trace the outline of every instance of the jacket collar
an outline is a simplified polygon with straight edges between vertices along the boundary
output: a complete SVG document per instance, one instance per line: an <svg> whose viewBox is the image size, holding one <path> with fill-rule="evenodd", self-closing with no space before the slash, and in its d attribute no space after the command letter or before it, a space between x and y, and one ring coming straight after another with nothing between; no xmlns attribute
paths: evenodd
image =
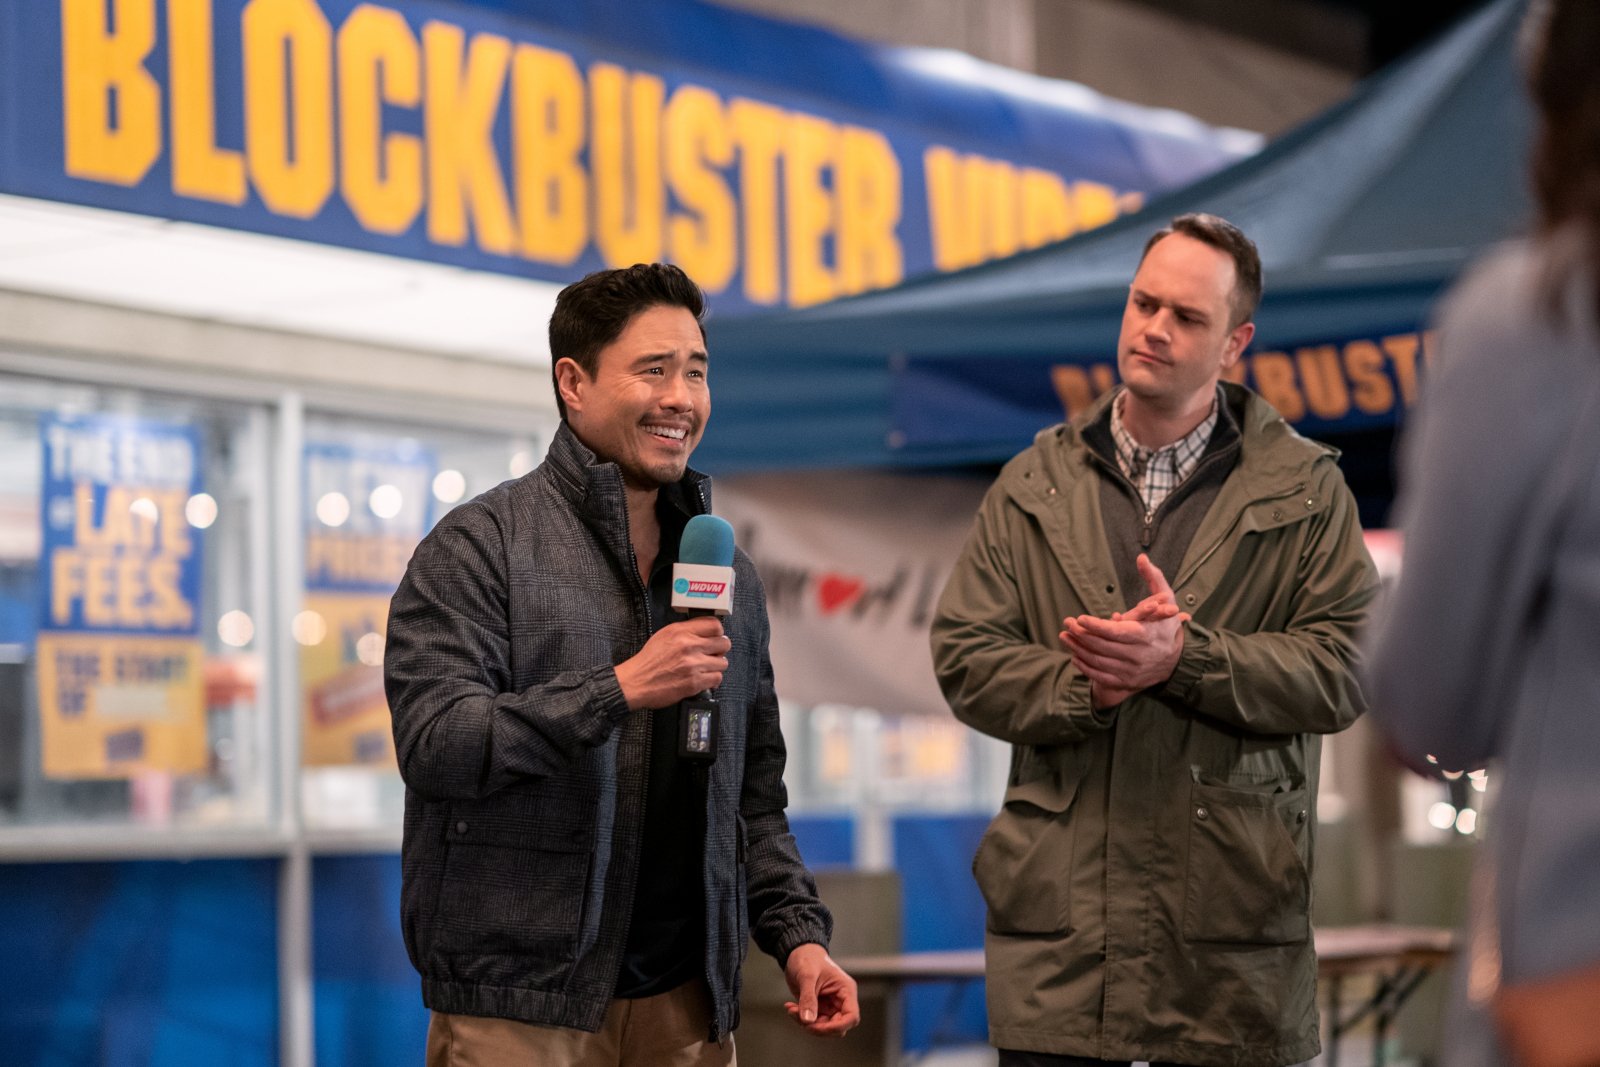
<svg viewBox="0 0 1600 1067"><path fill-rule="evenodd" d="M614 461L604 460L579 440L566 421L562 419L541 468L565 499L587 520L611 524L626 515L626 499L620 467ZM689 516L711 512L711 478L690 468L679 482L663 487L662 492L667 501Z"/></svg>
<svg viewBox="0 0 1600 1067"><path fill-rule="evenodd" d="M1262 397L1244 386L1226 381L1220 383L1225 410L1237 426L1240 437L1240 454L1231 478L1248 501L1295 492L1295 487L1309 483L1313 467L1320 461L1337 458L1338 450L1302 437ZM1070 423L1040 431L1035 444L1041 448L1044 467L1061 471L1087 462L1088 444L1083 434L1109 417L1109 409L1117 391L1113 389Z"/></svg>

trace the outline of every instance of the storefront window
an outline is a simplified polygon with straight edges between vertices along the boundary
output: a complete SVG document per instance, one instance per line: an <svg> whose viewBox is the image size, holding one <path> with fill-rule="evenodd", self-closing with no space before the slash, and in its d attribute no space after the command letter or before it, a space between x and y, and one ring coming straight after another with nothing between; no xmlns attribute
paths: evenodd
<svg viewBox="0 0 1600 1067"><path fill-rule="evenodd" d="M267 416L264 409L0 375L0 824L111 823L186 825L265 823L270 814L269 736L260 699L262 609L267 598L263 546L267 479Z"/></svg>
<svg viewBox="0 0 1600 1067"><path fill-rule="evenodd" d="M290 629L300 648L303 812L308 826L318 829L392 829L398 826L404 801L381 674L388 604L417 542L455 505L531 469L542 459L550 428L533 427L523 436L463 433L313 415L307 419L303 470L304 602Z"/></svg>
<svg viewBox="0 0 1600 1067"><path fill-rule="evenodd" d="M781 706L788 757L785 778L793 810L852 810L868 806L902 810L989 810L998 803L1008 769L1009 747L972 730L953 719L927 715L893 715L870 709L831 704L803 707L786 702Z"/></svg>

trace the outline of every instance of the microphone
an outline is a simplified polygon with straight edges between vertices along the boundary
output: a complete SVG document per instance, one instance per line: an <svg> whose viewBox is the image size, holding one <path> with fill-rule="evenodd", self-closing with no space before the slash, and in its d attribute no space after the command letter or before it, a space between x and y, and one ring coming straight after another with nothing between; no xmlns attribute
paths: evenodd
<svg viewBox="0 0 1600 1067"><path fill-rule="evenodd" d="M732 613L734 541L733 529L727 521L714 515L702 514L689 519L682 534L677 561L674 565L671 604L672 609L692 615L712 614L726 616Z"/></svg>
<svg viewBox="0 0 1600 1067"><path fill-rule="evenodd" d="M732 613L734 577L734 537L731 525L720 517L702 513L689 519L680 540L678 561L674 564L671 607L692 617L710 615L726 617ZM679 709L678 754L681 759L705 766L714 762L717 754L718 724L718 703L709 689L682 702Z"/></svg>

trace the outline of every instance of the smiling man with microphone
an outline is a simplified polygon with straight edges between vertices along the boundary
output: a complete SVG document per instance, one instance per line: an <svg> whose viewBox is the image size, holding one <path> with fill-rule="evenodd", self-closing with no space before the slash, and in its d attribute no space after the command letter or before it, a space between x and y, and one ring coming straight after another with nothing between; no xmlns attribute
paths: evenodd
<svg viewBox="0 0 1600 1067"><path fill-rule="evenodd" d="M703 294L676 266L653 264L596 273L561 291L550 325L553 377L563 421L540 468L454 509L419 546L391 606L384 668L400 768L407 787L401 924L431 1015L428 1064L528 1063L543 1067L732 1064L741 959L748 936L780 962L795 997L789 1013L815 1035L842 1035L859 1021L856 986L825 951L833 925L788 830L782 776L785 754L767 645L769 628L760 580L724 522L710 515L710 480L687 467L710 412Z"/></svg>

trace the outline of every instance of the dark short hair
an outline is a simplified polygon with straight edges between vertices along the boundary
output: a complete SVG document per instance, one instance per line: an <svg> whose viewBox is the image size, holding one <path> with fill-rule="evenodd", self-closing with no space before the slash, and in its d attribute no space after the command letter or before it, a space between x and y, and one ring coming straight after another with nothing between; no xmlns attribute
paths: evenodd
<svg viewBox="0 0 1600 1067"><path fill-rule="evenodd" d="M571 358L591 378L597 375L600 351L615 341L637 314L656 306L683 307L701 324L701 335L704 340L705 296L699 287L677 266L660 262L594 272L560 290L549 324L552 384L559 413L564 421L567 415L554 368L562 358Z"/></svg>
<svg viewBox="0 0 1600 1067"><path fill-rule="evenodd" d="M1600 320L1600 72L1594 60L1600 47L1600 5L1590 0L1548 0L1532 5L1524 25L1522 42L1528 84L1538 117L1538 130L1532 154L1532 179L1542 232L1547 238L1569 227L1575 240L1564 244L1548 264L1545 281L1552 310L1560 305L1574 275L1589 275L1589 316Z"/></svg>
<svg viewBox="0 0 1600 1067"><path fill-rule="evenodd" d="M1237 226L1218 216L1205 213L1188 213L1174 218L1169 225L1156 232L1146 243L1140 259L1141 264L1154 246L1164 238L1178 233L1199 241L1226 253L1232 257L1236 270L1235 285L1230 299L1233 314L1230 328L1239 326L1251 320L1259 303L1262 291L1262 272L1259 254L1255 245Z"/></svg>

